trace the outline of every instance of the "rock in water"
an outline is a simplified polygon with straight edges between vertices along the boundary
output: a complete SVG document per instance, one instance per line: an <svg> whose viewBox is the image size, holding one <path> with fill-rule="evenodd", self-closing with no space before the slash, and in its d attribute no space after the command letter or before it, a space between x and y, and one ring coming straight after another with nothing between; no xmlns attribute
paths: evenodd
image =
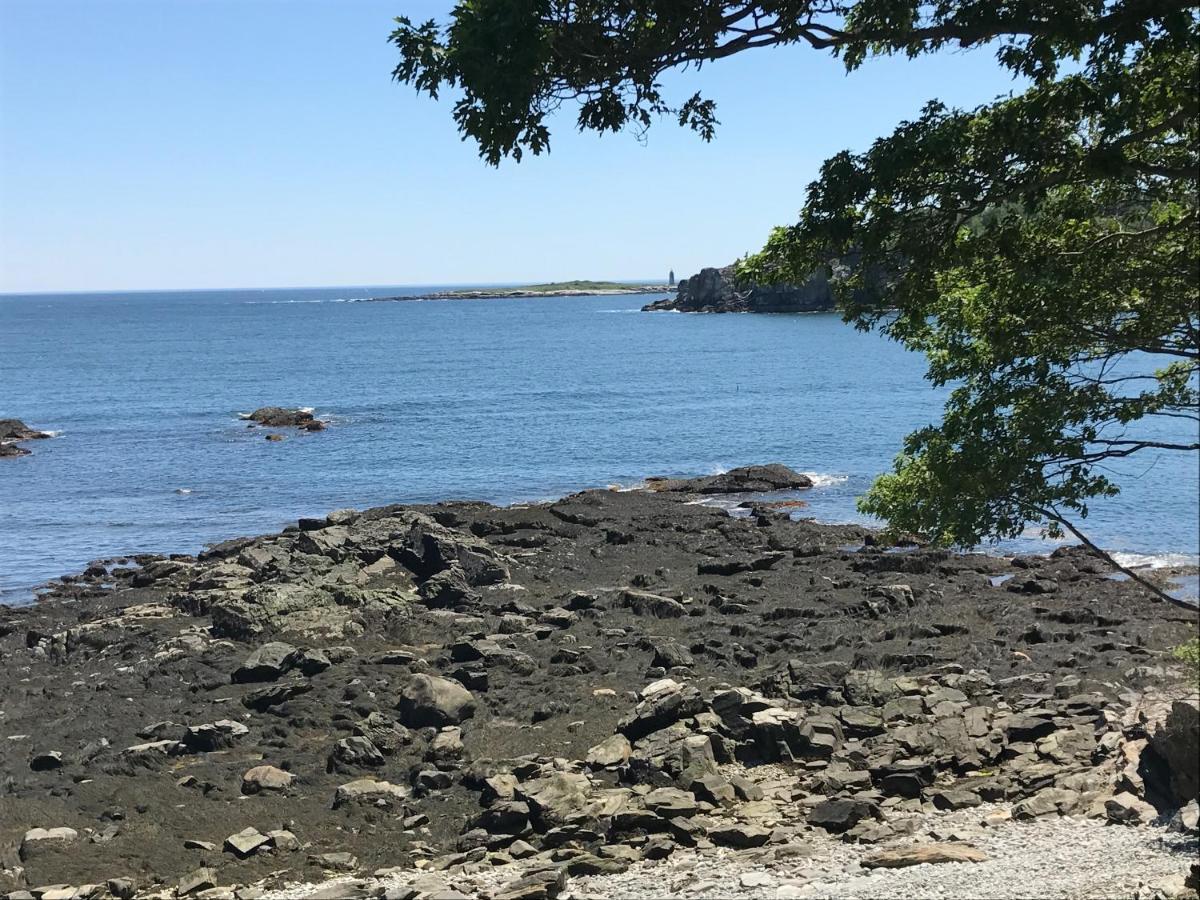
<svg viewBox="0 0 1200 900"><path fill-rule="evenodd" d="M317 431L326 428L326 423L315 418L312 412L306 409L277 407L271 406L257 409L244 418L260 426L280 428L285 427L294 427L309 431Z"/></svg>
<svg viewBox="0 0 1200 900"><path fill-rule="evenodd" d="M418 674L412 676L400 694L399 707L402 723L409 727L456 725L473 716L475 711L475 700L472 694L457 682L437 676Z"/></svg>
<svg viewBox="0 0 1200 900"><path fill-rule="evenodd" d="M717 475L685 479L647 478L649 489L656 491L706 494L755 493L775 491L805 489L813 486L813 479L782 464L771 464L740 467Z"/></svg>
<svg viewBox="0 0 1200 900"><path fill-rule="evenodd" d="M30 454L28 449L18 446L18 442L51 437L51 434L32 429L19 419L0 419L0 458L22 456Z"/></svg>
<svg viewBox="0 0 1200 900"><path fill-rule="evenodd" d="M19 419L0 419L0 441L19 441L50 438L51 434L32 429Z"/></svg>
<svg viewBox="0 0 1200 900"><path fill-rule="evenodd" d="M989 859L985 853L968 844L962 843L934 843L908 846L881 851L863 859L861 865L866 868L900 868L914 865L959 862L977 863Z"/></svg>

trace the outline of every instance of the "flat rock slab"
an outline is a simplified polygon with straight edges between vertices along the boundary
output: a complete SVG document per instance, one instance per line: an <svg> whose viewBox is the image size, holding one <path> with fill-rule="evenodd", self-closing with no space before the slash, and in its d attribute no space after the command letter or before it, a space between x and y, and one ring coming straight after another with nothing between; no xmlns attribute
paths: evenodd
<svg viewBox="0 0 1200 900"><path fill-rule="evenodd" d="M865 868L902 868L915 865L960 862L976 863L985 861L989 858L984 852L968 844L962 843L938 843L913 845L881 851L863 859L861 865Z"/></svg>

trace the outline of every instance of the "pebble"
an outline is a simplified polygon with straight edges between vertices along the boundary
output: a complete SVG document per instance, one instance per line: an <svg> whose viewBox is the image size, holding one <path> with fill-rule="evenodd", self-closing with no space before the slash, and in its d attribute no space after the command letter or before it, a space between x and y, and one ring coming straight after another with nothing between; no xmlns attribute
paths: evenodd
<svg viewBox="0 0 1200 900"><path fill-rule="evenodd" d="M898 900L922 900L933 897L949 900L1002 900L1013 896L1078 900L1088 897L1132 896L1148 884L1165 883L1185 873L1200 849L1197 839L1158 826L1112 827L1099 820L1069 817L1038 819L1025 824L1003 818L1004 805L986 804L980 807L941 814L938 828L970 836L971 843L989 856L985 862L918 865L902 869L863 869L861 860L879 851L878 845L852 845L816 830L807 835L809 855L773 857L758 850L743 851L726 848L679 850L666 860L637 862L625 872L569 879L568 894L593 900L657 900L665 897L755 900L815 900L819 898L862 900L884 896ZM490 894L519 876L526 863L518 861L510 865L463 876L454 885L465 893ZM428 875L415 869L390 871L380 884L391 896ZM295 885L265 895L272 900L306 900L318 890L330 891L339 881L315 885ZM905 837L886 846L901 846L913 839ZM982 828L980 820L990 817L993 824Z"/></svg>

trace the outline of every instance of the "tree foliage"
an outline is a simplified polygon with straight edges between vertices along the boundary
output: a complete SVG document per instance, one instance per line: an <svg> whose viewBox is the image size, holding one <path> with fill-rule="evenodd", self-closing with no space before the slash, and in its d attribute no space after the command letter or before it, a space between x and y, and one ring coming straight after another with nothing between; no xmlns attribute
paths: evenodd
<svg viewBox="0 0 1200 900"><path fill-rule="evenodd" d="M448 26L399 20L392 39L402 54L394 76L436 97L447 86L459 91L454 119L490 163L549 148L548 117L567 101L576 102L580 129L644 128L663 114L711 139L716 122L714 105L698 94L676 102L663 96L662 74L758 47L799 43L834 53L852 70L873 54L925 54L945 47L984 48L1021 80L1023 91L972 110L951 109L936 101L862 152L843 151L826 162L808 190L797 224L776 229L761 252L740 263L741 276L755 280L798 279L836 259L834 282L847 318L863 328L875 327L928 357L930 380L953 387L941 422L909 436L892 472L881 477L860 504L898 529L924 532L940 542L962 545L1019 534L1030 522L1089 541L1078 526L1094 499L1118 492L1108 465L1140 454L1200 450L1197 379L1200 362L1200 259L1197 225L1199 24L1196 4L1174 0L892 0L743 2L638 0L471 0L459 3Z"/></svg>

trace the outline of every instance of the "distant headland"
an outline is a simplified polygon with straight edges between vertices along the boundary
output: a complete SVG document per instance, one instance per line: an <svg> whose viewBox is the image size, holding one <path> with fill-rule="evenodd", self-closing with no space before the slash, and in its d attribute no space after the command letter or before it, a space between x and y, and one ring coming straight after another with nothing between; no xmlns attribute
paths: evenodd
<svg viewBox="0 0 1200 900"><path fill-rule="evenodd" d="M394 296L367 298L365 302L423 300L480 299L496 299L542 297L562 297L631 294L656 294L674 291L674 286L667 284L642 284L608 281L572 280L568 281L507 287L449 290L416 295Z"/></svg>

